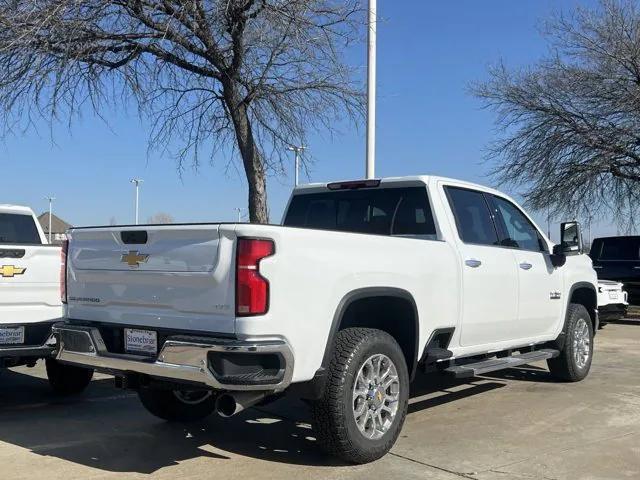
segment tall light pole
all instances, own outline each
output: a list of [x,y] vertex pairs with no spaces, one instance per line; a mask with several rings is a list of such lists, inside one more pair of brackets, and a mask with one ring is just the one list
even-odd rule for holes
[[298,186],[299,182],[299,174],[300,156],[301,152],[305,150],[307,148],[306,147],[302,145],[300,146],[296,146],[292,145],[286,148],[289,150],[295,152],[295,186]]
[[377,19],[377,0],[369,0],[368,33],[368,46],[367,69],[368,76],[367,95],[367,132],[366,155],[366,178],[370,179],[375,177],[375,135],[376,113],[376,41]]
[[139,187],[142,182],[143,184],[143,180],[134,178],[134,179],[130,180],[131,183],[135,184],[135,224],[138,225],[139,223]]
[[52,240],[51,236],[52,222],[52,204],[53,202],[56,198],[52,196],[48,196],[50,197],[45,197],[45,200],[48,200],[49,204],[49,209],[48,230],[48,243],[51,244],[51,240]]

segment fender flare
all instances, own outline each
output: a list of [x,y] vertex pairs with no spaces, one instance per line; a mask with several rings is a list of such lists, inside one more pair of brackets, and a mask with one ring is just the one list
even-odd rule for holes
[[[595,299],[595,306],[594,311],[589,313],[594,315],[594,320],[593,324],[594,328],[594,336],[596,335],[598,328],[599,320],[598,316],[597,301],[597,290],[595,286],[589,282],[581,281],[573,284],[568,291],[566,308],[565,313],[562,330],[559,335],[556,341],[563,340],[566,333],[566,325],[568,310],[571,303],[571,299],[575,291],[581,288],[588,288],[594,292]],[[564,340],[560,343],[564,344]]]
[[412,294],[406,290],[393,287],[364,287],[352,291],[346,294],[341,300],[336,308],[328,334],[321,366],[321,370],[326,370],[331,359],[333,342],[338,332],[344,315],[351,304],[356,301],[367,298],[380,297],[394,297],[403,299],[408,301],[413,309],[414,317],[415,336],[414,343],[414,356],[412,364],[407,366],[412,380],[416,372],[419,353],[419,346],[420,324],[417,306],[414,298]]

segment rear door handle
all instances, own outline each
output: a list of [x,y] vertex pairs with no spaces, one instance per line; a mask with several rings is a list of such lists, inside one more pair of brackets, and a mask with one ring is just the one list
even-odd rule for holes
[[480,266],[481,266],[482,262],[479,260],[475,259],[471,258],[473,259],[469,259],[465,260],[465,265],[470,266],[468,267],[476,268]]
[[523,262],[519,264],[519,267],[524,270],[528,270],[532,268],[532,264],[531,264],[527,262]]

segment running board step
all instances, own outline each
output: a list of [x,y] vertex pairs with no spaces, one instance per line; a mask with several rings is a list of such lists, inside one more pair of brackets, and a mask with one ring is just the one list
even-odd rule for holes
[[514,367],[557,357],[560,352],[554,349],[542,349],[535,351],[512,355],[507,357],[499,358],[494,358],[473,363],[469,363],[462,365],[454,365],[444,369],[444,372],[457,378],[467,378],[480,375],[494,371]]

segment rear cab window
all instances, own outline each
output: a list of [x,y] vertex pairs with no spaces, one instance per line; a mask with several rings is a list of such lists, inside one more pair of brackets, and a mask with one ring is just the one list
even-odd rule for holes
[[425,187],[390,187],[385,188],[332,191],[295,195],[291,201],[283,223],[284,226],[392,236],[425,236],[430,239],[437,239],[436,228]]
[[17,245],[42,244],[40,236],[34,220],[33,216],[25,214],[0,213],[0,244],[7,245]]

